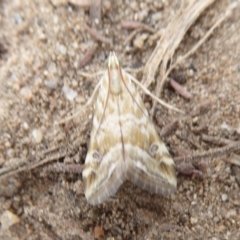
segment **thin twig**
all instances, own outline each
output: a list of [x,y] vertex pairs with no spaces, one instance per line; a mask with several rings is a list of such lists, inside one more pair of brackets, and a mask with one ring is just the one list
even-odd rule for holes
[[112,40],[103,36],[94,29],[91,28],[85,24],[85,28],[89,33],[89,34],[97,40],[104,43],[111,45],[112,45]]
[[170,78],[169,81],[170,84],[175,91],[184,98],[186,99],[190,99],[192,98],[192,94],[185,89],[184,87],[174,80],[175,79]]
[[234,141],[228,139],[217,137],[207,135],[203,134],[201,137],[203,141],[217,145],[222,146],[224,146],[229,145],[234,143]]
[[156,31],[156,30],[143,23],[136,21],[122,21],[121,24],[122,28],[129,29],[134,29],[141,28],[151,33],[155,33]]
[[191,162],[201,160],[199,159],[212,158],[222,156],[227,154],[230,153],[237,151],[240,149],[240,141],[236,142],[235,143],[222,148],[218,148],[213,150],[208,151],[193,155],[189,156],[187,156],[175,157],[174,160],[176,164],[180,164],[182,162]]
[[174,120],[162,128],[161,133],[160,131],[160,136],[162,137],[166,137],[168,136],[177,128],[178,124],[178,120],[174,119],[176,120]]
[[0,176],[0,181],[9,177],[17,174],[24,171],[29,171],[33,169],[43,165],[50,162],[55,161],[61,158],[66,156],[67,152],[67,150],[62,151],[59,149],[60,152],[58,154],[48,157],[47,157],[41,161],[36,162],[28,164],[28,165],[21,167],[15,170],[13,170],[7,173]]
[[128,74],[128,75],[134,83],[144,91],[144,93],[148,95],[154,100],[163,106],[171,110],[173,110],[180,113],[184,114],[185,113],[181,110],[165,102],[157,97],[148,90],[145,86],[138,82],[139,81],[132,76]]
[[56,163],[49,165],[43,168],[43,171],[50,172],[48,171],[53,172],[70,173],[81,174],[83,170],[84,166],[80,164],[71,164],[59,163]]

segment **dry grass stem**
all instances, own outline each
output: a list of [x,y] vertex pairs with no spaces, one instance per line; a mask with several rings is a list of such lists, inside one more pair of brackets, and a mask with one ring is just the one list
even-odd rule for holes
[[[206,40],[212,33],[226,18],[230,16],[237,3],[231,3],[224,15],[220,17],[220,18],[205,35],[187,54],[182,57],[178,58],[176,62],[167,69],[167,65],[172,59],[175,52],[187,31],[193,23],[207,7],[208,7],[216,0],[208,0],[200,1],[194,0],[186,2],[187,6],[182,5],[182,6],[168,26],[166,30],[163,34],[155,49],[149,59],[145,67],[143,74],[143,82],[147,87],[151,85],[154,81],[158,69],[159,67],[159,78],[161,81],[157,83],[155,93],[158,97],[160,95],[164,84],[171,71],[181,62],[187,58],[195,52]],[[155,109],[156,103],[155,101],[152,108]],[[172,39],[172,41],[168,40]]]
[[[232,11],[236,8],[236,2],[235,2],[231,4],[230,5],[223,16],[221,16],[219,20],[211,27],[202,39],[200,39],[198,43],[188,52],[183,56],[179,57],[175,63],[171,65],[169,69],[166,72],[161,79],[161,84],[160,82],[159,88],[157,92],[160,94],[163,88],[163,86],[169,75],[172,70],[176,68],[179,64],[189,57],[194,54],[197,50],[207,39],[220,24],[230,16],[231,16]],[[171,57],[173,56],[172,54]]]
[[187,6],[182,6],[175,15],[171,22],[168,25],[165,32],[162,35],[162,36],[146,64],[143,74],[143,82],[147,87],[151,85],[154,81],[158,68],[160,67],[159,75],[161,80],[166,73],[167,67],[168,62],[173,56],[188,29],[190,28],[193,23],[206,8],[212,4],[215,0],[208,0],[200,1],[194,0],[192,1],[186,1]]

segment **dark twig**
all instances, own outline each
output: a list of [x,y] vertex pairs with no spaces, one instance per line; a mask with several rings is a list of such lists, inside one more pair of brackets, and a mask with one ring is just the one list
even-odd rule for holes
[[194,107],[190,113],[191,116],[194,117],[202,114],[206,112],[211,108],[212,102],[213,101],[206,99],[208,100],[203,100],[205,101],[201,102]]
[[231,144],[235,143],[234,142],[234,141],[223,138],[216,137],[203,134],[201,137],[203,141],[217,145],[221,146],[225,146]]
[[85,28],[92,37],[99,41],[107,44],[112,45],[112,40],[103,36],[94,29],[91,28],[85,24]]
[[193,155],[189,156],[187,156],[175,157],[174,160],[176,164],[180,164],[182,162],[190,162],[197,161],[204,158],[210,158],[222,156],[227,154],[230,153],[234,152],[240,149],[240,141],[233,143],[227,146],[222,148],[218,148],[213,150],[208,151]]
[[49,165],[45,167],[44,167],[43,171],[45,171],[50,172],[48,171],[55,172],[68,173],[81,174],[83,170],[84,165],[80,164],[71,164],[59,163],[56,163]]
[[161,138],[162,137],[166,137],[170,135],[171,135],[172,132],[177,128],[178,124],[178,120],[175,120],[171,122],[170,123],[163,127],[160,133]]
[[47,163],[51,162],[66,156],[67,152],[67,150],[65,149],[63,150],[59,149],[59,153],[52,156],[47,157],[41,161],[36,161],[38,162],[31,163],[25,166],[18,168],[0,176],[0,181],[4,179],[14,175],[21,172],[29,170],[27,171],[29,171],[33,169],[43,165]]
[[122,28],[129,29],[135,29],[142,28],[142,29],[151,33],[155,33],[156,31],[156,30],[143,23],[136,21],[122,21],[121,24]]
[[202,177],[202,171],[198,170],[190,163],[183,163],[178,165],[177,164],[176,168],[178,172],[184,175],[193,175],[193,174],[197,176],[198,177]]
[[184,98],[186,99],[190,99],[192,98],[192,94],[189,92],[181,85],[173,79],[171,78],[169,78],[169,82],[173,89],[178,93]]

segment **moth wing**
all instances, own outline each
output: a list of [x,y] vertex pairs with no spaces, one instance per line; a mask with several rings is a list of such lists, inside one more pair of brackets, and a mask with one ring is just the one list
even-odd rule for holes
[[93,124],[90,141],[89,148],[85,162],[83,173],[83,179],[85,190],[85,195],[89,203],[93,205],[101,203],[111,196],[115,194],[121,185],[125,181],[126,175],[125,166],[123,156],[123,144],[121,141],[121,127],[119,124],[119,115],[117,109],[118,98],[108,91],[109,85],[109,76],[107,72],[101,80],[101,83],[98,96],[95,105],[95,109],[93,121]]
[[85,188],[85,195],[88,202],[93,205],[99,204],[103,202],[111,196],[115,194],[124,181],[125,179],[125,169],[124,160],[120,159],[122,155],[120,145],[119,145],[109,151],[100,161],[96,161],[94,157],[94,152],[90,150],[87,155],[85,167],[83,173],[83,180]]
[[173,192],[176,188],[177,183],[174,163],[164,143],[159,137],[151,120],[148,116],[147,111],[140,97],[136,95],[134,99],[137,99],[138,106],[133,102],[131,111],[135,116],[125,118],[122,123],[123,128],[123,132],[127,134],[124,141],[126,144],[124,145],[125,149],[126,160],[127,178],[133,182],[136,185],[144,189],[154,193],[165,194]]
[[[127,178],[136,185],[152,193],[163,194],[169,194],[175,191],[177,185],[175,169],[174,163],[167,151],[166,147],[164,146],[162,142],[155,142],[153,146],[156,147],[158,146],[158,152],[155,156],[151,156],[148,152],[144,151],[137,146],[133,147],[133,146],[126,147],[128,153],[129,159],[127,169]],[[161,156],[161,151],[164,147],[164,153],[168,153]]]

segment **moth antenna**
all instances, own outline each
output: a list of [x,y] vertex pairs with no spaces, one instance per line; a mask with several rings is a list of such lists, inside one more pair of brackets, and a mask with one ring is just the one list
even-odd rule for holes
[[185,112],[165,102],[157,97],[148,90],[145,86],[140,83],[139,82],[138,80],[129,74],[127,73],[128,75],[134,83],[140,87],[143,91],[153,99],[157,101],[158,103],[167,108],[171,110],[173,110],[182,114],[185,114]]

